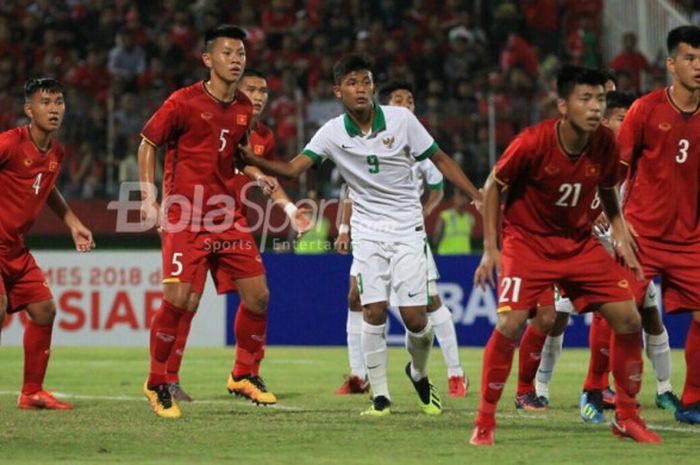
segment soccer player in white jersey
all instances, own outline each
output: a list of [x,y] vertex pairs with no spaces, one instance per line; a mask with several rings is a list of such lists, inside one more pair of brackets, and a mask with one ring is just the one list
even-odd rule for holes
[[[654,370],[657,388],[655,403],[659,408],[674,411],[678,407],[679,399],[673,392],[671,381],[671,361],[668,335],[657,307],[655,288],[651,282],[643,303],[639,310],[642,317],[643,335],[645,350]],[[591,353],[591,360],[586,384],[593,384],[589,380],[601,379],[608,386],[603,389],[584,389],[580,401],[580,416],[587,423],[600,423],[604,421],[603,408],[614,408],[614,393],[609,387],[608,379],[609,367],[609,341],[610,329],[606,322],[594,315],[591,327],[589,340]],[[543,347],[535,384],[538,398],[545,403],[549,403],[549,384],[562,348],[564,331],[568,323],[570,314],[574,312],[574,307],[567,297],[557,295],[555,301],[557,314],[555,322],[547,337]],[[613,91],[607,93],[607,111],[601,123],[617,133],[628,109],[634,101],[634,97],[624,93]],[[609,238],[600,228],[597,233],[600,240],[609,243]]]
[[[427,312],[444,357],[448,373],[448,392],[451,397],[464,397],[467,393],[469,382],[462,369],[455,327],[450,310],[441,302],[436,283],[439,275],[430,246],[426,247],[428,266],[428,290],[429,300]],[[361,393],[366,392],[366,372],[362,357],[360,342],[362,330],[362,310],[356,276],[356,267],[354,261],[350,271],[350,288],[348,298],[347,341],[350,364],[350,374],[341,386],[334,391],[338,395]],[[428,188],[428,195],[423,205],[422,214],[425,219],[438,206],[444,195],[443,187],[444,181],[442,174],[430,160],[426,159],[412,165],[413,176],[421,198],[424,193],[424,186]],[[379,103],[395,106],[402,106],[414,113],[415,109],[412,85],[404,81],[393,81],[384,85],[378,92]],[[342,254],[348,253],[350,240],[349,231],[349,220],[353,203],[349,201],[343,203],[342,219],[336,244],[337,250]]]
[[351,222],[353,258],[357,267],[357,279],[363,311],[361,346],[373,396],[370,408],[362,413],[380,417],[390,413],[391,400],[387,378],[388,353],[385,336],[387,305],[393,291],[406,329],[406,346],[411,358],[405,370],[418,394],[420,407],[427,414],[439,414],[442,410],[440,398],[427,376],[427,364],[434,332],[426,313],[428,298],[427,280],[426,237],[420,200],[410,168],[414,162],[430,158],[445,177],[475,201],[481,201],[481,195],[456,162],[443,152],[413,114],[407,108],[375,105],[373,76],[368,59],[358,55],[349,55],[339,60],[333,67],[334,93],[344,106],[345,113],[325,123],[315,134],[302,152],[289,162],[264,160],[251,154],[250,146],[241,146],[241,156],[247,162],[279,176],[297,177],[312,166],[327,159],[333,161],[350,189],[350,197],[354,209]]

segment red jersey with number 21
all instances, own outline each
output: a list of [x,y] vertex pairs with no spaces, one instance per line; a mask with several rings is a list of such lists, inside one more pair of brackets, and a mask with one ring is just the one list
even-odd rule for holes
[[[181,195],[193,205],[192,217],[199,214],[205,219],[208,212],[217,212],[227,208],[224,198],[231,198],[230,188],[232,179],[236,175],[235,158],[238,147],[252,120],[252,103],[243,93],[236,91],[235,99],[228,103],[222,102],[209,93],[202,81],[173,93],[145,125],[141,135],[155,147],[167,145],[164,165],[163,198],[166,203],[169,196]],[[168,217],[173,223],[180,220],[180,208],[170,208]],[[236,212],[240,211],[241,205],[235,205]]]
[[39,150],[31,138],[28,125],[0,133],[0,186],[2,186],[4,198],[3,206],[0,212],[0,248],[9,246],[13,247],[23,244],[23,236],[33,224],[43,207],[60,171],[65,154],[63,146],[54,139],[46,153]]
[[559,118],[544,121],[521,132],[509,146],[496,164],[495,175],[497,181],[507,187],[504,211],[504,232],[513,227],[527,233],[538,235],[560,235],[582,238],[590,234],[592,225],[590,208],[596,200],[597,187],[614,188],[617,182],[619,157],[613,133],[610,129],[601,126],[591,134],[588,146],[578,157],[572,158],[564,151],[559,140],[557,129]]
[[622,163],[630,166],[625,190],[624,209],[625,217],[635,228],[637,233],[646,239],[661,242],[668,246],[680,248],[700,242],[700,108],[693,113],[683,113],[672,103],[667,89],[659,89],[635,101],[627,113],[620,129],[618,140]]

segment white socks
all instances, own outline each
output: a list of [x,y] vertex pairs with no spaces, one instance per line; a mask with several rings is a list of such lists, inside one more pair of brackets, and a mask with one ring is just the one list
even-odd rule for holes
[[435,311],[427,313],[429,320],[431,323],[435,334],[443,354],[445,362],[448,368],[448,377],[459,376],[464,377],[464,372],[460,364],[459,350],[454,323],[450,311],[446,306],[443,305]]
[[361,339],[362,335],[363,313],[349,310],[346,323],[347,339],[348,353],[351,376],[356,376],[364,380],[367,376],[364,359],[362,351]]
[[536,376],[536,392],[538,396],[543,396],[549,399],[548,387],[552,377],[553,372],[561,353],[563,344],[563,335],[554,337],[548,336],[542,349],[540,362]]
[[372,391],[374,397],[383,396],[390,400],[388,388],[387,375],[388,354],[385,336],[386,324],[378,325],[372,325],[363,321],[362,325],[361,346],[368,377]]
[[432,325],[429,318],[426,325],[421,331],[416,333],[406,330],[406,338],[405,340],[406,348],[411,356],[411,376],[414,381],[418,381],[423,378],[427,377],[427,367],[430,351],[433,341],[434,334],[432,330]]
[[664,327],[664,331],[658,335],[653,335],[643,332],[643,338],[645,350],[647,356],[651,362],[657,382],[657,393],[660,394],[672,390],[670,379],[671,375],[671,363],[670,348],[668,334]]

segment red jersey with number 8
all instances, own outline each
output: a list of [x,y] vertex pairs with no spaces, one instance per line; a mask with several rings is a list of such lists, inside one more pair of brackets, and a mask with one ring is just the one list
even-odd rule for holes
[[35,221],[46,202],[60,171],[65,155],[64,147],[57,140],[52,140],[50,148],[45,152],[40,151],[31,138],[28,125],[0,133],[0,186],[2,186],[4,199],[0,221],[0,249],[23,247],[23,237]]
[[[228,103],[222,102],[207,91],[204,82],[199,82],[173,93],[145,125],[141,135],[155,147],[166,145],[163,186],[163,204],[174,201],[173,196],[186,199],[192,210],[185,211],[184,205],[172,204],[168,209],[168,219],[171,225],[182,221],[192,225],[220,222],[225,212],[230,210],[233,197],[229,189],[237,172],[235,165],[238,146],[245,136],[252,119],[252,102],[242,93],[236,90],[235,99]],[[236,222],[240,220],[240,205],[236,202],[235,208]]]
[[513,226],[527,233],[539,235],[560,235],[582,238],[590,234],[592,226],[591,209],[596,207],[598,202],[597,187],[614,188],[618,179],[618,152],[612,131],[602,126],[592,133],[587,148],[577,157],[570,157],[562,147],[558,134],[559,118],[544,121],[521,132],[509,146],[496,164],[495,175],[497,182],[507,187],[504,211],[504,229]]
[[667,89],[659,89],[635,101],[627,113],[620,129],[618,141],[622,163],[629,166],[625,190],[624,209],[625,217],[635,228],[638,234],[647,239],[682,248],[700,241],[700,108],[693,113],[684,113],[672,102]]

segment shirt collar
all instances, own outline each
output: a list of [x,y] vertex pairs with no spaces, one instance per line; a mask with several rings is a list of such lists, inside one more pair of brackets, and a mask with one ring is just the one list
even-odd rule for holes
[[[370,135],[373,135],[386,129],[386,124],[385,117],[380,105],[374,103],[374,115],[373,117]],[[363,136],[363,132],[359,128],[346,112],[344,115],[344,124],[346,131],[350,137],[359,136]]]

